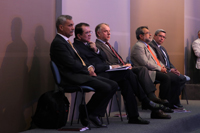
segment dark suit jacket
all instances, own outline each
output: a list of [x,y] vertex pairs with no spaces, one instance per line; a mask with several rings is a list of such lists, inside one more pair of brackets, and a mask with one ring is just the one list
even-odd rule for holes
[[[119,61],[115,54],[111,51],[112,50],[107,47],[107,46],[97,39],[96,38],[96,42],[95,42],[98,49],[99,49],[105,53],[106,55],[107,56],[103,56],[105,57],[103,58],[107,60],[109,64],[119,64]],[[123,59],[117,52],[116,50],[116,52],[121,59]],[[123,64],[121,63],[120,63],[121,65]]]
[[[155,41],[153,39],[149,44],[155,52],[157,56],[158,59],[164,64],[166,64],[165,57],[165,56],[158,46],[157,45]],[[171,62],[170,61],[168,54],[166,50],[163,46],[160,46],[166,54],[169,61],[170,67],[170,68],[165,65],[165,67],[166,67],[168,71],[172,68],[175,68]]]
[[90,64],[94,66],[95,67],[95,71],[97,74],[101,72],[104,72],[109,69],[109,65],[108,65],[103,57],[103,56],[107,56],[103,54],[106,54],[101,51],[100,52],[99,54],[96,54],[90,47],[85,45],[84,43],[80,41],[75,38],[74,41],[74,46],[76,47],[84,61],[88,64]]
[[75,84],[77,85],[82,84],[88,81],[92,80],[92,78],[89,74],[87,67],[88,66],[83,66],[83,65],[80,59],[74,51],[71,46],[64,38],[57,34],[52,43],[51,42],[50,54],[51,60],[55,62],[56,66],[57,65],[60,72],[61,78],[62,78],[61,85]]

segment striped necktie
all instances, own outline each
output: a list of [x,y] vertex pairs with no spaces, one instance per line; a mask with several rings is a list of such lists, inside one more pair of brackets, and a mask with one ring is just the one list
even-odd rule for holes
[[161,47],[162,46],[159,47],[163,54],[165,58],[166,64],[167,67],[170,68],[170,64],[165,52],[164,51]]
[[78,53],[70,41],[69,39],[68,42],[71,46],[81,61],[84,67],[85,66],[87,65],[85,63]]

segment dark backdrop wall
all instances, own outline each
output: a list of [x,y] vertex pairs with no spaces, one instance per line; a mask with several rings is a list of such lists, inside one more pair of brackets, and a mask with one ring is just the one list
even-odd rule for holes
[[50,71],[49,60],[50,62],[49,53],[50,44],[55,34],[55,0],[35,0],[31,1],[23,0],[15,1],[17,0],[4,0],[0,2],[0,15],[1,19],[0,24],[0,88],[0,133],[13,133],[25,130],[30,126],[31,117],[35,111],[36,105],[37,100],[41,94],[45,92],[54,88],[54,82]]

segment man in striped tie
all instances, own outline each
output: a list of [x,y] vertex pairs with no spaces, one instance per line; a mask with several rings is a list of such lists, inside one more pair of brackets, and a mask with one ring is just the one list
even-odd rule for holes
[[172,83],[171,81],[171,86],[172,90],[170,94],[170,96],[171,100],[176,107],[184,107],[180,104],[179,95],[181,94],[181,90],[182,90],[184,86],[186,81],[186,77],[179,72],[174,66],[171,62],[168,54],[166,50],[162,45],[164,41],[166,38],[166,31],[162,29],[157,29],[155,33],[153,39],[149,44],[153,49],[157,56],[158,60],[159,60],[164,64],[167,69],[168,74],[169,73]]
[[139,66],[144,66],[149,70],[149,74],[153,82],[157,81],[156,80],[160,82],[160,89],[159,96],[161,99],[165,99],[169,101],[170,103],[170,108],[173,104],[170,100],[171,83],[171,79],[169,73],[168,73],[166,68],[162,62],[159,62],[154,51],[148,44],[151,40],[151,35],[149,30],[147,26],[142,26],[136,29],[136,37],[138,41],[136,43],[132,48],[131,51],[131,59],[133,63],[134,61],[134,65]]

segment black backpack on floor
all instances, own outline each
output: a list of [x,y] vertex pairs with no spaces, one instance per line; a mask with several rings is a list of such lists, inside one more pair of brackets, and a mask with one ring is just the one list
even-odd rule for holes
[[36,111],[32,119],[33,124],[40,128],[51,129],[57,129],[63,126],[65,126],[68,118],[69,106],[69,102],[62,91],[55,92],[54,89],[53,91],[49,91],[41,95],[41,97],[39,98],[37,106]]

